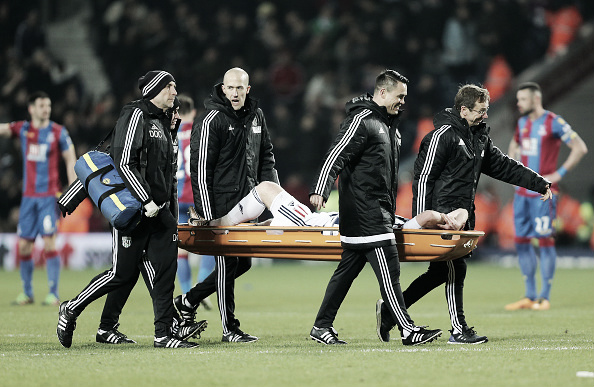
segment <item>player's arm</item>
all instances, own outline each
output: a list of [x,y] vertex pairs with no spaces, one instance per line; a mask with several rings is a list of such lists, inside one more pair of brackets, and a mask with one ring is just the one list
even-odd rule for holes
[[553,183],[559,182],[568,171],[572,170],[587,153],[588,151],[586,144],[576,132],[571,133],[571,140],[566,144],[570,149],[570,153],[565,161],[559,169],[551,174],[543,176]]
[[65,163],[68,181],[69,185],[73,183],[77,178],[74,168],[75,164],[77,160],[75,151],[74,146],[70,146],[70,147],[62,152],[62,156]]
[[508,156],[512,158],[512,159],[519,160],[520,158],[520,148],[518,142],[513,138],[511,139],[508,149]]

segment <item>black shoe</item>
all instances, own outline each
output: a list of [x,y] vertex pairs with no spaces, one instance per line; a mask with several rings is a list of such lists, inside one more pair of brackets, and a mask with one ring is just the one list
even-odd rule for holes
[[379,299],[376,303],[376,329],[378,337],[382,342],[390,342],[390,331],[393,327],[386,324],[382,322],[382,311],[383,299]]
[[107,331],[99,329],[96,335],[96,342],[100,343],[115,344],[135,344],[136,342],[117,330],[120,324],[118,322],[111,330]]
[[450,344],[475,344],[486,343],[489,339],[485,336],[478,336],[473,328],[475,327],[463,327],[462,333],[455,333],[450,329],[451,335],[447,343]]
[[72,343],[73,332],[76,327],[76,322],[77,316],[74,312],[67,308],[68,301],[64,301],[59,308],[59,319],[57,327],[57,336],[60,342],[64,347],[69,348]]
[[200,344],[182,340],[177,339],[171,336],[165,336],[160,338],[154,338],[154,347],[157,348],[196,348]]
[[173,338],[180,340],[187,340],[190,338],[200,338],[200,334],[205,330],[208,324],[206,320],[202,320],[198,322],[193,322],[189,324],[184,322],[185,325],[180,326],[178,325],[176,330],[172,335]]
[[225,334],[223,334],[222,338],[222,342],[243,342],[245,343],[250,342],[254,342],[258,340],[258,337],[253,336],[246,333],[242,331],[238,328],[236,328],[236,329]]
[[326,328],[318,328],[314,326],[309,334],[311,339],[320,343],[328,345],[341,344],[347,344],[347,342],[342,340],[338,339],[338,334],[336,330],[332,327]]
[[174,306],[184,323],[185,325],[195,323],[196,309],[198,308],[189,307],[184,303],[186,296],[185,294],[174,298]]
[[425,343],[430,342],[438,338],[442,333],[441,329],[429,330],[422,326],[417,326],[413,330],[406,338],[402,337],[402,341],[403,345],[412,346],[420,345]]

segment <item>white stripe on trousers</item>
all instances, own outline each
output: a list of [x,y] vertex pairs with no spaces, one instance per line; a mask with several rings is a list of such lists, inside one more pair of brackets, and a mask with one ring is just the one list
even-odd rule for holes
[[113,228],[112,237],[112,268],[103,276],[91,284],[78,295],[75,299],[68,302],[67,307],[70,309],[76,309],[82,302],[90,297],[94,293],[103,286],[111,281],[115,277],[117,268],[118,253],[119,241],[118,235],[119,233],[117,229]]
[[382,247],[374,248],[375,251],[380,270],[383,285],[387,295],[389,304],[394,311],[400,327],[405,331],[412,331],[414,327],[405,317],[403,312],[398,302],[394,289],[394,285],[390,276],[389,269],[386,257]]
[[225,256],[216,256],[216,271],[217,269],[216,286],[217,298],[221,317],[221,321],[223,330],[223,334],[227,334],[229,331],[227,326],[226,301],[226,288],[225,284],[226,276]]
[[462,325],[458,318],[456,301],[455,294],[455,282],[456,278],[454,265],[452,261],[447,261],[448,273],[447,281],[445,286],[446,290],[446,299],[450,316],[452,327],[455,332],[462,333]]
[[155,272],[154,268],[151,263],[148,259],[146,255],[144,255],[143,258],[143,266],[145,270],[148,280],[152,290],[154,288],[154,284]]

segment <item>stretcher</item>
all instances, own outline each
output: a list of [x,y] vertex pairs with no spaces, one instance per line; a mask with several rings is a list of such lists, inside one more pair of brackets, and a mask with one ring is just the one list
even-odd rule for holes
[[[183,223],[178,226],[179,247],[196,254],[289,259],[329,261],[340,261],[342,250],[338,227],[283,227],[257,226],[253,224],[243,224],[228,227],[192,226]],[[445,261],[459,258],[468,254],[476,247],[479,238],[485,234],[481,231],[457,231],[424,229],[420,230],[403,230],[395,229],[394,231],[400,262],[437,261]]]

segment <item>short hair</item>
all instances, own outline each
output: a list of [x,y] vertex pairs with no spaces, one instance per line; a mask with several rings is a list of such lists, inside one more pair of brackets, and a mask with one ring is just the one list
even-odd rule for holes
[[45,92],[41,91],[37,91],[30,94],[27,101],[29,106],[30,106],[34,105],[37,99],[48,99],[50,98],[48,94]]
[[470,109],[473,109],[476,103],[484,103],[490,101],[490,95],[488,90],[473,84],[467,84],[460,87],[455,97],[454,106],[457,111],[460,112],[463,105]]
[[180,104],[179,111],[177,112],[181,115],[184,115],[190,113],[194,108],[194,102],[192,98],[184,94],[179,94],[178,97]]
[[408,84],[409,80],[398,72],[390,69],[386,69],[379,74],[376,78],[375,85],[375,91],[379,91],[382,87],[389,91],[394,87],[400,82],[404,84]]
[[518,91],[521,90],[527,89],[534,93],[537,92],[542,93],[540,86],[535,82],[522,82],[518,87]]

